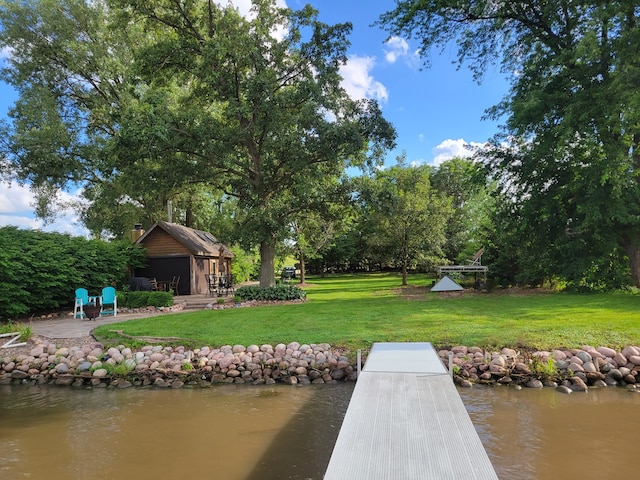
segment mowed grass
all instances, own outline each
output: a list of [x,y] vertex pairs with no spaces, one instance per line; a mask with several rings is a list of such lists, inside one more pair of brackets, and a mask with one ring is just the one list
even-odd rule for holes
[[219,310],[205,310],[176,314],[167,314],[98,327],[94,333],[105,342],[123,342],[109,330],[122,330],[125,334],[137,337],[175,337],[192,340],[194,345],[274,344],[295,341],[302,343],[326,343],[351,349],[368,349],[373,342],[428,341],[437,346],[467,345],[548,349],[562,347],[574,348],[586,345],[619,347],[630,344],[640,345],[640,295],[619,293],[599,294],[539,293],[528,291],[481,293],[466,291],[459,295],[441,295],[428,291],[432,279],[419,275],[409,277],[409,288],[400,288],[400,276],[393,274],[370,274],[366,275],[337,275],[324,278],[310,278],[306,288],[308,299],[305,303]]

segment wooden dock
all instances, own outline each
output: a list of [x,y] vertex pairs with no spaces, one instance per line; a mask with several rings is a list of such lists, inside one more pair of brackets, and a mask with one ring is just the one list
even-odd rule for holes
[[324,480],[392,479],[396,480],[419,479],[494,479],[498,478],[451,379],[430,343],[375,343],[369,355],[365,367],[359,377],[325,475]]

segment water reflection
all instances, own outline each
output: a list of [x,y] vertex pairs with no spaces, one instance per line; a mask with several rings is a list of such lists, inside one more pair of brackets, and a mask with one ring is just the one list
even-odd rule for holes
[[[0,386],[0,479],[46,479],[91,478],[97,480],[119,478],[215,478],[260,480],[279,479],[321,479],[327,465],[353,389],[353,384],[295,387],[289,386],[258,387],[226,385],[208,389],[157,390],[153,389],[113,389],[75,390],[65,387]],[[500,478],[509,480],[571,478],[637,477],[636,459],[640,437],[640,395],[613,388],[563,395],[551,389],[516,391],[507,387],[474,389],[459,391]]]
[[561,478],[607,478],[611,476],[630,478],[637,476],[637,465],[634,459],[636,455],[640,438],[640,394],[629,392],[621,388],[592,389],[587,393],[561,394],[552,389],[533,390],[525,389],[519,391],[505,387],[487,388],[477,387],[470,390],[458,390],[500,479],[520,480],[531,479],[541,480]]
[[249,478],[322,478],[350,398],[353,385],[289,387],[288,386],[260,387],[224,385],[218,388],[169,390],[142,389],[77,391],[66,388],[0,386],[0,479],[46,478],[51,480],[73,478],[111,479],[116,478],[180,478],[187,477],[240,479]]

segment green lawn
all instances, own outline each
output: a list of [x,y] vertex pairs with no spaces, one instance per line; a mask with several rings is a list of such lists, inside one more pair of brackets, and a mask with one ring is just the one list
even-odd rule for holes
[[428,341],[438,346],[459,345],[494,347],[509,346],[540,348],[595,346],[604,345],[615,347],[630,344],[640,345],[640,296],[620,293],[583,295],[562,293],[484,293],[466,292],[459,296],[443,296],[428,291],[429,278],[415,275],[409,278],[410,285],[421,289],[410,296],[400,288],[400,277],[393,274],[371,274],[367,275],[341,275],[309,279],[308,302],[299,304],[218,310],[204,310],[181,314],[164,315],[103,326],[96,330],[96,335],[108,343],[121,341],[108,332],[116,329],[133,336],[174,337],[193,339],[194,345],[273,344],[295,341],[302,343],[326,343],[351,349],[368,348],[373,342],[392,341]]

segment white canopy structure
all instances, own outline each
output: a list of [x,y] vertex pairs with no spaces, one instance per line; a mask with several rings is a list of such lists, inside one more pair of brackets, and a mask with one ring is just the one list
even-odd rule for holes
[[445,276],[440,279],[431,289],[432,292],[443,292],[458,291],[462,291],[463,287],[461,286],[449,277],[445,275]]

